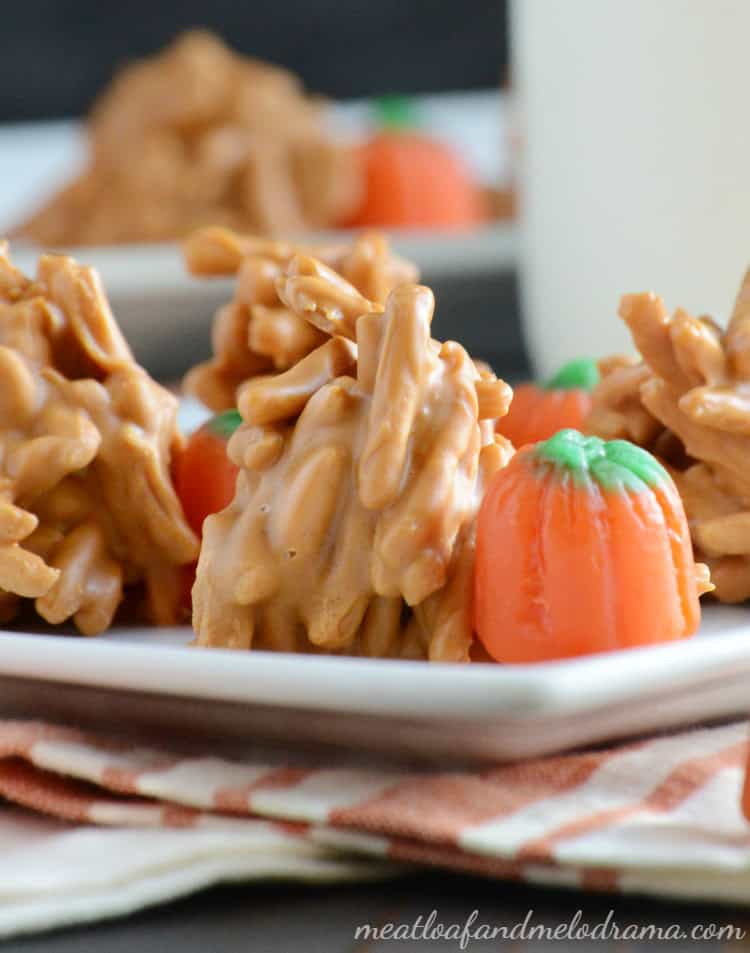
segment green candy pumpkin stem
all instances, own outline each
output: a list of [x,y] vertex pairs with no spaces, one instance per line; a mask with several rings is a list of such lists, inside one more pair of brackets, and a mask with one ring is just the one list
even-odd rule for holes
[[605,441],[595,436],[586,436],[573,429],[562,429],[547,440],[536,445],[531,452],[532,458],[537,465],[550,465],[560,474],[569,474],[576,483],[585,484],[591,479],[604,490],[625,490],[634,494],[670,481],[669,474],[653,455],[631,443],[623,440]]
[[207,422],[208,429],[216,436],[220,437],[225,440],[229,439],[242,422],[242,418],[237,409],[231,409],[218,414]]
[[595,388],[599,381],[599,372],[596,362],[589,358],[579,358],[564,364],[554,375],[541,385],[544,390],[567,390],[576,389],[591,391]]
[[374,102],[375,115],[379,126],[388,130],[406,130],[413,129],[419,125],[419,116],[413,100],[406,96],[394,94],[379,96]]

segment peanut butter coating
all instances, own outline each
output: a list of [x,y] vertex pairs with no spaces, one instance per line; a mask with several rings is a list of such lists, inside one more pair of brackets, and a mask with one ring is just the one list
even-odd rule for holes
[[84,635],[106,630],[123,598],[124,586],[139,583],[145,586],[149,619],[165,623],[178,620],[181,566],[196,559],[198,543],[185,521],[170,479],[170,458],[181,440],[175,426],[177,399],[158,385],[137,365],[114,320],[96,273],[64,256],[41,256],[36,279],[27,279],[9,262],[6,245],[0,245],[0,570],[0,609],[4,622],[14,617],[24,599],[33,599],[37,614],[54,625],[72,619]]
[[482,376],[462,346],[434,341],[429,331],[435,302],[430,289],[407,283],[391,290],[382,309],[318,261],[300,255],[289,261],[275,284],[282,303],[300,317],[337,333],[292,368],[276,376],[248,380],[240,389],[238,406],[245,421],[230,440],[229,455],[241,469],[234,502],[204,523],[204,538],[194,593],[194,621],[198,645],[466,661],[472,644],[471,589],[476,514],[487,480],[508,461],[513,449],[495,430],[486,410],[507,412],[511,389],[487,372]]

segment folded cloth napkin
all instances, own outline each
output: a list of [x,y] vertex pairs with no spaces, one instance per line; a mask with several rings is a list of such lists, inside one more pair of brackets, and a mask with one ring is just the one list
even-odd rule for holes
[[115,915],[186,894],[215,882],[270,877],[326,881],[383,877],[396,873],[404,863],[434,865],[496,877],[567,886],[746,903],[750,897],[750,827],[740,813],[739,797],[747,749],[747,723],[741,722],[650,738],[622,745],[469,772],[422,773],[269,764],[137,747],[122,740],[39,722],[0,721],[0,793],[8,802],[0,811],[0,932],[2,936]]

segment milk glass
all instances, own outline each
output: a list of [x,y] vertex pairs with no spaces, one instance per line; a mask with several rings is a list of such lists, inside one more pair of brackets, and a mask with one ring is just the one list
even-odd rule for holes
[[515,0],[512,7],[513,78],[520,143],[519,163],[522,302],[526,337],[537,371],[547,375],[568,358],[632,350],[626,330],[615,314],[621,293],[653,289],[664,297],[667,304],[725,319],[750,255],[750,0]]

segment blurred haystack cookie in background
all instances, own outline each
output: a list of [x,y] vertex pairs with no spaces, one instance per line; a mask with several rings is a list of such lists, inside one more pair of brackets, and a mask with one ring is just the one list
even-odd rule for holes
[[296,77],[285,69],[236,54],[209,32],[192,31],[182,35],[160,54],[125,67],[95,102],[88,123],[90,159],[82,174],[16,230],[46,246],[103,244],[177,239],[200,225],[219,224],[270,235],[331,226],[348,216],[360,201],[361,173],[351,150],[334,142],[325,128],[324,100],[306,95]]

